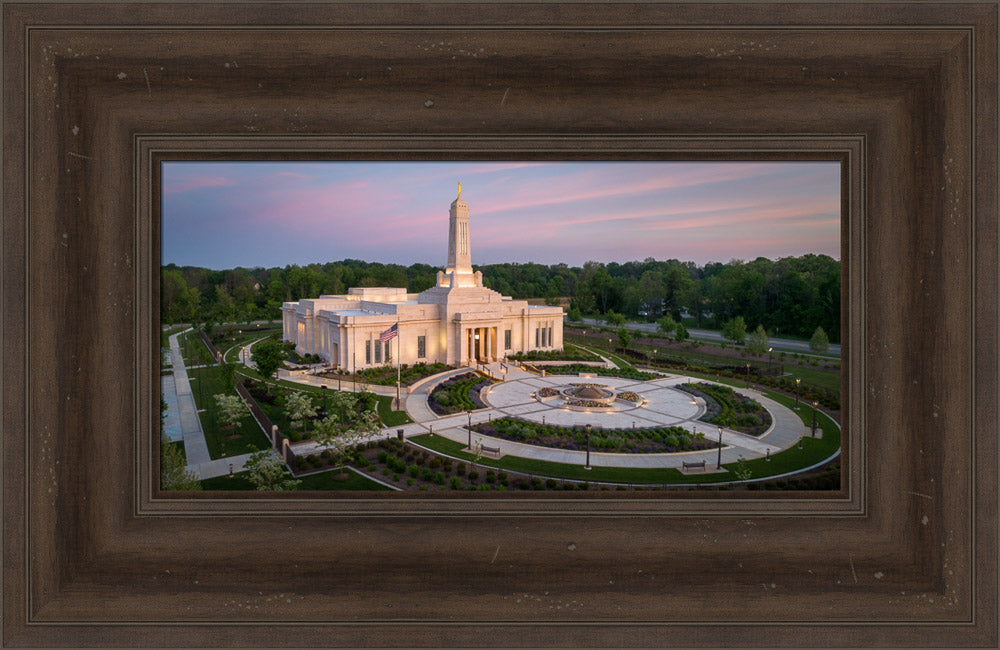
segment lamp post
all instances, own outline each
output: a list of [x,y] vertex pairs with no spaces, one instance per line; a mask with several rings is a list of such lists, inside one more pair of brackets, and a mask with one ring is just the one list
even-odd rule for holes
[[813,414],[811,428],[811,436],[814,437],[816,436],[817,426],[817,413],[818,401],[812,401],[813,409]]
[[468,448],[471,452],[472,447],[471,444],[471,415],[472,411],[471,410],[467,412],[468,418]]
[[750,386],[750,364],[748,361],[746,364],[746,383],[748,389]]
[[718,443],[717,469],[722,470],[721,463],[722,437],[722,426],[718,426],[718,432],[719,436]]
[[586,462],[584,468],[586,470],[591,470],[590,460],[591,440],[591,424],[586,424],[586,442],[587,446],[586,451]]
[[771,374],[772,370],[772,357],[773,347],[769,347],[768,350],[768,374]]
[[797,377],[795,381],[796,383],[796,400],[794,410],[799,410],[799,399],[800,387],[801,379]]

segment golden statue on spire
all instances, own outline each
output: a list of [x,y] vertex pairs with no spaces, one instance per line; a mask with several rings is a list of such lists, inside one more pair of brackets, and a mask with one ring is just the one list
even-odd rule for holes
[[462,186],[460,180],[458,183],[458,197],[456,198],[461,198]]

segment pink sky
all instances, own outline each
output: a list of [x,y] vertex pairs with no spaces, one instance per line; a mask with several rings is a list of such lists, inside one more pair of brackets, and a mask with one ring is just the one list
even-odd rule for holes
[[830,162],[627,163],[581,162],[362,163],[358,162],[260,163],[176,162],[163,164],[163,262],[219,269],[335,261],[348,258],[407,265],[417,261],[442,267],[447,251],[448,209],[461,180],[464,198],[470,205],[473,264],[508,262],[566,263],[577,267],[590,259],[602,262],[673,258],[699,263],[820,253],[840,259],[840,165]]

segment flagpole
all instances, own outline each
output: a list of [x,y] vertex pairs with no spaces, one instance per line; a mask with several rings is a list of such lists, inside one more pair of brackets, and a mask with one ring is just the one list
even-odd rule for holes
[[397,349],[397,382],[396,409],[401,411],[400,392],[400,339],[401,337],[399,331],[399,320],[397,319],[396,327]]

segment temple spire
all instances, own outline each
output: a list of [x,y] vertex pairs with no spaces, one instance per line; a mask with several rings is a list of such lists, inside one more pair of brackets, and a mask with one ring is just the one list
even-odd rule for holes
[[479,286],[477,277],[473,272],[471,261],[471,241],[469,225],[469,207],[461,195],[461,183],[458,182],[458,196],[450,205],[449,221],[448,257],[444,275],[449,276],[454,275],[455,282],[449,281],[449,286],[455,287],[462,286]]

